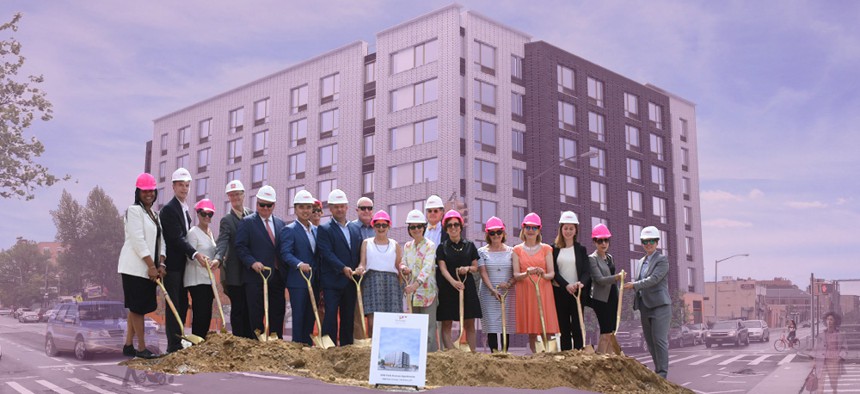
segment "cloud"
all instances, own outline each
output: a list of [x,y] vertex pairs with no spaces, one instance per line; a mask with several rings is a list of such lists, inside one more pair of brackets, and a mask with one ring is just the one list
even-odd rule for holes
[[764,197],[764,192],[758,189],[753,189],[749,192],[748,197],[751,199],[756,199]]
[[714,202],[737,201],[742,201],[744,197],[737,195],[733,194],[729,192],[720,190],[716,190],[712,191],[702,191],[700,197],[703,202]]
[[743,228],[752,227],[753,225],[751,222],[741,221],[724,218],[719,218],[703,221],[702,224],[704,227],[723,228]]
[[828,205],[819,201],[790,201],[785,203],[785,205],[791,208],[798,209],[807,209],[822,208],[826,208]]
[[849,202],[853,200],[852,198],[848,198],[840,197],[836,199],[836,205],[844,205]]

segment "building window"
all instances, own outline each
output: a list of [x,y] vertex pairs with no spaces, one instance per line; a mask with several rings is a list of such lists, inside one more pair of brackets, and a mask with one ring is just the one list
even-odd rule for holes
[[602,224],[608,227],[609,227],[608,219],[597,217],[592,216],[591,219],[591,225],[592,229],[599,224]]
[[589,125],[589,130],[592,136],[599,141],[605,141],[605,120],[603,115],[588,111],[588,115]]
[[600,107],[604,107],[604,99],[603,82],[594,78],[588,77],[587,80],[588,99],[589,103]]
[[643,218],[642,197],[642,193],[630,190],[628,190],[628,216],[634,218]]
[[[291,202],[296,194],[300,191],[305,189],[305,185],[299,185],[294,187],[288,188],[286,192],[287,195],[285,200]],[[288,205],[288,213],[291,217],[295,215],[295,210],[293,204],[285,204]],[[252,206],[256,206],[253,203]]]
[[187,154],[177,157],[176,164],[176,168],[186,168],[187,170],[189,163],[189,156],[190,155]]
[[198,129],[199,143],[204,143],[208,142],[209,138],[211,135],[211,119],[206,119],[198,123]]
[[475,149],[486,152],[496,154],[496,125],[492,123],[476,118],[474,121],[474,133]]
[[195,181],[195,193],[197,201],[207,198],[208,194],[208,178],[197,178]]
[[391,92],[391,111],[394,112],[404,109],[420,105],[428,102],[435,101],[438,97],[437,79],[435,78],[426,81],[420,82],[416,84],[403,87]]
[[251,166],[252,176],[252,188],[260,188],[266,183],[267,179],[267,162],[261,162],[263,163],[258,163]]
[[413,201],[397,204],[392,204],[388,206],[388,212],[392,219],[391,226],[394,228],[402,226],[406,219],[409,211],[414,210],[423,210],[423,201],[419,200],[417,201]]
[[691,179],[688,177],[682,177],[682,191],[683,199],[688,201],[690,200],[691,190]]
[[481,186],[481,190],[493,193],[496,193],[496,170],[497,164],[495,163],[478,159],[475,159],[473,166],[473,175],[475,182]]
[[573,70],[569,68],[559,65],[557,65],[557,87],[558,91],[570,95],[575,95],[575,74]]
[[484,43],[476,41],[474,58],[479,70],[484,73],[491,75],[495,75],[495,48]]
[[166,155],[168,150],[167,151],[168,139],[168,134],[166,133],[161,135],[161,144],[160,142],[161,154],[162,156]]
[[336,73],[325,77],[321,79],[321,104],[322,104],[339,99],[340,85],[340,78],[339,73]]
[[179,129],[177,135],[178,139],[178,150],[187,149],[190,145],[190,126],[186,126]]
[[374,192],[374,172],[363,172],[362,194],[369,194]]
[[290,123],[290,146],[294,147],[306,144],[307,134],[307,118],[303,118]]
[[238,138],[228,142],[227,155],[227,164],[229,165],[233,164],[240,163],[242,159],[242,138]]
[[476,199],[476,209],[478,214],[475,218],[475,223],[482,224],[486,222],[489,218],[497,215],[497,203],[493,201],[484,200]]
[[476,79],[474,84],[475,110],[481,111],[486,113],[495,114],[496,100],[495,102],[496,89],[495,85]]
[[575,130],[575,108],[573,104],[567,103],[562,101],[558,101],[558,126],[560,129],[571,130],[571,131]]
[[330,138],[338,135],[339,127],[339,110],[340,109],[336,108],[331,110],[320,113],[320,139]]
[[390,130],[391,139],[390,144],[392,150],[394,150],[438,140],[438,118],[433,118],[425,120],[416,122],[411,124],[407,124]]
[[523,59],[517,56],[513,55],[511,57],[511,77],[514,79],[523,80]]
[[638,128],[630,125],[625,125],[626,149],[633,151],[637,151],[637,152],[641,150],[640,143],[640,132]]
[[166,179],[166,161],[163,161],[159,163],[159,182],[164,182]]
[[654,134],[650,134],[650,148],[652,153],[654,153],[657,160],[664,160],[664,142],[663,137]]
[[523,117],[523,95],[515,92],[511,92],[511,101],[512,115],[519,117]]
[[306,152],[301,152],[289,156],[289,180],[304,179],[306,170]]
[[651,179],[653,184],[657,185],[660,191],[666,191],[666,185],[665,170],[661,167],[656,166],[652,165],[651,168]]
[[641,161],[636,159],[627,158],[627,181],[631,183],[642,184],[641,165]]
[[255,126],[261,125],[269,122],[270,106],[270,98],[265,98],[254,103],[255,121]]
[[526,191],[525,186],[525,171],[526,170],[514,167],[512,170],[512,187],[514,191],[524,192]]
[[[639,225],[629,224],[629,251],[641,251],[641,242],[640,235],[643,227]],[[633,274],[638,276],[638,271]],[[637,271],[639,268],[637,265],[636,267]],[[631,267],[635,267],[632,264]]]
[[689,261],[693,261],[694,249],[694,241],[692,237],[685,237],[685,241],[686,259]]
[[630,118],[637,119],[639,118],[638,109],[638,96],[624,92],[624,110],[625,116]]
[[[695,269],[692,267],[687,267],[687,274],[688,292],[692,292],[690,293],[696,292],[695,282]],[[692,256],[688,256],[690,257],[690,261],[692,261]]]
[[391,55],[392,74],[395,74],[436,61],[438,58],[438,41],[434,38],[433,40],[408,48],[399,51]]
[[438,180],[438,158],[434,158],[408,163],[393,167],[389,167],[389,188],[395,188]]
[[689,153],[689,149],[682,147],[681,150],[681,160],[682,170],[684,171],[688,171],[689,169],[690,160]]
[[337,170],[338,155],[338,151],[337,144],[333,144],[325,146],[319,148],[319,174],[321,175],[329,173]]
[[683,118],[680,118],[680,137],[681,141],[687,141],[689,131],[688,129],[689,125],[687,120]]
[[656,104],[649,102],[648,104],[649,116],[649,120],[652,126],[658,129],[662,129],[662,107]]
[[374,134],[370,134],[363,137],[363,158],[368,158],[374,156]]
[[158,189],[157,198],[156,202],[159,209],[159,210],[163,207],[165,198],[166,198],[165,192],[163,187]]
[[365,100],[364,103],[364,120],[368,120],[376,118],[375,117],[375,96],[374,98],[370,98]]
[[210,148],[204,148],[206,149],[199,150],[197,156],[198,159],[197,164],[197,172],[200,173],[207,171],[208,167],[210,163]]
[[577,156],[577,142],[574,140],[562,137],[559,137],[559,155],[558,159],[561,163],[559,164],[570,168],[575,168],[576,164]]
[[594,148],[597,153],[595,156],[590,158],[590,163],[591,173],[600,176],[606,176],[606,152],[604,149]]
[[692,208],[688,206],[684,206],[683,209],[685,230],[691,230],[692,216]]
[[331,179],[318,182],[318,192],[317,196],[328,196],[331,191],[338,188],[338,184],[337,179]]
[[518,206],[514,205],[512,208],[513,220],[512,226],[514,230],[513,234],[518,234],[520,231],[520,224],[523,218],[525,217],[527,208],[522,206]]
[[302,111],[307,110],[308,100],[308,85],[304,85],[299,87],[291,89],[291,114],[296,114]]
[[240,132],[243,130],[244,118],[244,108],[240,107],[229,112],[229,133],[231,134]]
[[591,184],[591,201],[598,204],[600,210],[607,211],[608,202],[607,197],[607,185],[603,183],[592,181]]
[[375,60],[374,62],[366,63],[365,66],[365,83],[368,83],[376,81],[375,72]]
[[523,160],[525,159],[524,154],[524,132],[519,130],[513,129],[512,132],[512,151],[514,159]]
[[231,170],[227,171],[225,176],[226,182],[224,183],[235,180],[241,180],[241,169],[233,169],[235,170]]
[[560,174],[560,201],[563,203],[567,203],[571,204],[575,203],[578,193],[578,179],[574,176]]
[[667,200],[656,196],[652,198],[652,206],[653,214],[659,219],[660,223],[664,224],[668,223],[667,212]]
[[268,152],[268,130],[264,130],[253,134],[253,143],[252,141],[253,149],[253,157],[258,157],[266,155]]

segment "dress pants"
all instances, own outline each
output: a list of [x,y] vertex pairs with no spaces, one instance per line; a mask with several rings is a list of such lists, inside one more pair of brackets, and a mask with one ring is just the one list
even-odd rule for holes
[[[308,286],[301,287],[289,287],[290,306],[292,311],[292,341],[313,345],[310,337],[315,323],[315,319],[308,292]],[[314,288],[314,295],[318,300],[319,292]]]
[[427,352],[434,352],[438,350],[438,342],[437,329],[436,312],[439,302],[437,297],[431,305],[426,307],[417,307],[413,306],[413,313],[420,313],[428,315],[428,337]]
[[174,352],[182,349],[181,338],[184,334],[184,327],[188,304],[188,293],[186,288],[184,287],[183,272],[177,271],[168,271],[163,280],[164,285],[170,298],[174,305],[179,316],[182,320],[181,326],[176,322],[175,318],[167,305],[165,328],[167,340],[167,352]]
[[639,308],[643,332],[646,342],[654,364],[654,369],[656,373],[664,378],[667,378],[668,366],[668,343],[669,329],[671,318],[671,305],[663,305],[652,308],[645,307],[640,299]]
[[[283,331],[285,311],[284,285],[283,280],[278,270],[274,270],[268,280],[269,325],[270,329],[270,333],[275,333],[279,338],[283,338]],[[249,282],[245,283],[246,298],[251,331],[258,330],[264,334],[264,313],[263,284],[262,280],[254,282]]]
[[214,296],[211,285],[195,285],[187,288],[191,296],[192,322],[192,334],[205,339],[209,330],[212,317],[212,305],[214,300]]
[[244,285],[239,286],[227,285],[225,287],[226,293],[230,299],[231,303],[230,319],[233,335],[251,339],[255,339],[253,332],[251,328],[248,313],[247,297]]
[[595,299],[592,299],[590,304],[597,316],[601,334],[613,333],[616,329],[618,298],[617,286],[612,286],[607,302],[603,302]]
[[[582,349],[584,345],[582,338],[582,333],[579,321],[579,312],[577,307],[575,298],[567,292],[567,290],[561,287],[557,287],[553,286],[553,290],[560,333],[560,342],[561,350],[572,350],[572,345],[576,349]],[[571,344],[571,338],[573,343]]]
[[[323,335],[328,335],[334,342],[340,346],[344,346],[353,344],[354,315],[356,300],[356,289],[351,283],[345,287],[340,289],[334,288],[324,288],[325,300],[325,315],[322,330]],[[340,319],[339,330],[338,327],[338,316]]]

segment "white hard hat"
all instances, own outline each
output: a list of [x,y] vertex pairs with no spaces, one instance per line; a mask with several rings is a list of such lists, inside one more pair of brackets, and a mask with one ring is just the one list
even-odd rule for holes
[[257,200],[261,200],[268,201],[273,203],[276,202],[276,193],[274,188],[268,185],[265,185],[259,189],[256,195]]
[[407,214],[406,221],[407,224],[423,224],[427,222],[425,216],[421,211],[417,210],[412,210]]
[[181,181],[187,181],[191,182],[192,178],[189,171],[187,169],[183,168],[179,168],[173,172],[172,177],[172,182]]
[[442,200],[439,196],[435,195],[430,195],[427,199],[425,203],[424,209],[439,208],[444,208],[444,204]]
[[229,182],[226,186],[225,190],[225,194],[236,191],[240,191],[244,192],[245,190],[243,184],[238,180],[234,180]]
[[297,192],[293,198],[292,203],[293,205],[300,204],[314,204],[315,200],[309,191],[303,189]]
[[564,211],[561,215],[559,221],[560,224],[574,224],[579,225],[579,221],[577,216],[574,212],[570,211]]
[[327,203],[330,204],[348,204],[348,200],[345,192],[339,189],[334,189],[329,193]]
[[643,228],[640,235],[640,239],[659,239],[660,237],[660,233],[658,229],[654,226],[650,226]]

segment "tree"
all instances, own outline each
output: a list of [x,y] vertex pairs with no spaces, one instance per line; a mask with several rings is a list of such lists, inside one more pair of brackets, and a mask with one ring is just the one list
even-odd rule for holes
[[118,259],[124,240],[123,222],[113,201],[100,187],[96,186],[88,195],[86,206],[83,213],[84,224],[82,241],[86,249],[86,255],[85,277],[93,284],[102,286],[110,290],[115,295],[121,294],[121,285],[120,276],[116,273]]
[[685,304],[684,299],[684,292],[679,290],[672,294],[671,293],[672,307],[672,318],[670,326],[673,327],[679,327],[689,322],[691,317],[691,312],[688,305]]
[[45,271],[50,259],[50,255],[39,250],[36,242],[17,237],[17,241],[10,249],[0,252],[0,284],[0,298],[6,304],[14,304],[28,307],[43,299]]
[[57,258],[61,279],[61,289],[79,291],[84,287],[83,272],[85,257],[85,253],[81,239],[83,235],[84,223],[84,209],[72,196],[68,191],[64,189],[57,210],[50,211],[57,231],[56,240],[61,243],[62,249]]
[[[69,179],[69,175],[59,178],[49,172],[47,168],[35,162],[34,158],[39,157],[44,151],[44,145],[34,137],[26,138],[23,132],[30,127],[37,115],[43,122],[52,119],[52,105],[46,98],[46,93],[37,86],[44,81],[44,76],[28,76],[25,81],[19,82],[16,78],[25,61],[25,57],[21,55],[21,44],[12,37],[0,42],[0,198],[6,199],[14,197],[29,200],[34,198],[35,187],[50,186],[60,180]],[[8,22],[0,25],[0,33],[9,30],[16,32],[22,15],[18,13]]]

